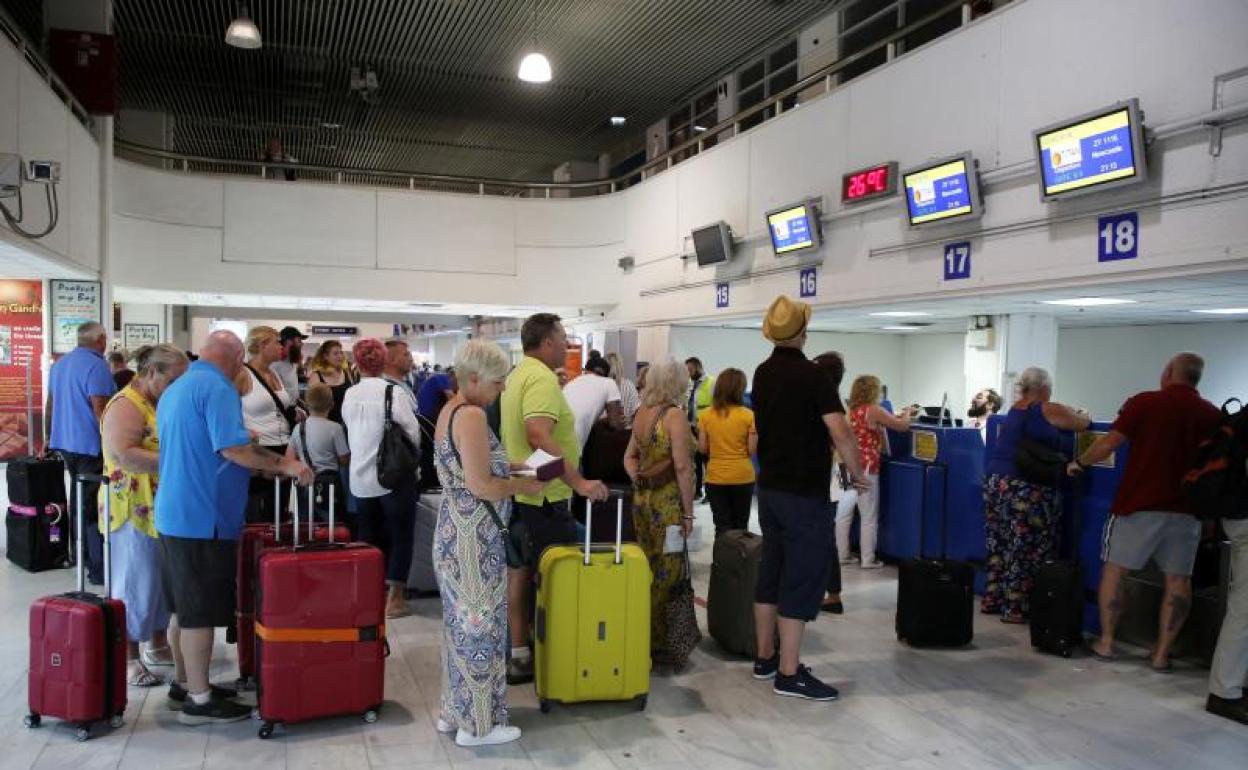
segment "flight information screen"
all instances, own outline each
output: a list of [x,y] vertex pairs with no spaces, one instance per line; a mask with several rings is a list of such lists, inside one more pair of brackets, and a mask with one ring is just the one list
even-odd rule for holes
[[815,235],[812,231],[807,205],[799,205],[790,208],[768,214],[768,224],[774,251],[778,255],[815,246]]
[[1131,123],[1131,110],[1127,105],[1104,114],[1036,133],[1038,161],[1042,176],[1043,194],[1047,197],[1106,184],[1114,181],[1131,179],[1139,174],[1138,154]]
[[910,225],[915,225],[967,216],[974,214],[975,198],[972,189],[973,183],[966,158],[960,158],[938,165],[913,171],[905,175],[904,181]]

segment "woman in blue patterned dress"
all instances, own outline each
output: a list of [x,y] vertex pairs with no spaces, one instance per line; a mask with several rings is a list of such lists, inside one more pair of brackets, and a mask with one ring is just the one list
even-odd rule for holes
[[503,391],[510,364],[502,350],[492,342],[475,339],[463,347],[454,361],[460,390],[441,412],[435,432],[435,461],[443,492],[434,543],[434,565],[442,598],[444,621],[442,698],[437,730],[455,734],[459,746],[493,745],[518,740],[521,729],[507,724],[506,683],[506,659],[508,642],[507,566],[503,537],[491,509],[503,523],[510,517],[510,498],[516,494],[540,495],[544,484],[532,478],[513,478],[505,449],[487,425],[485,410]]

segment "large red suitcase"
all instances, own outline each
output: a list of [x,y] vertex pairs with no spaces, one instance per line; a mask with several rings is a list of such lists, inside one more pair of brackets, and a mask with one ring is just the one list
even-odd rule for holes
[[[126,678],[127,654],[125,605],[122,601],[111,598],[111,550],[108,534],[104,539],[105,597],[85,591],[83,546],[83,482],[107,483],[107,477],[83,474],[77,477],[79,505],[77,535],[77,591],[38,599],[31,606],[29,618],[30,641],[28,691],[29,712],[24,721],[28,727],[39,727],[43,715],[77,723],[77,738],[81,741],[90,737],[91,722],[108,720],[113,727],[121,726],[127,701]],[[105,521],[111,521],[111,507],[105,494]]]
[[381,550],[367,544],[330,542],[299,545],[297,528],[295,546],[266,549],[259,554],[257,565],[255,634],[258,678],[258,713],[263,722],[258,734],[262,738],[271,737],[276,723],[294,723],[318,718],[357,713],[374,722],[384,698],[384,663],[388,648],[385,638],[385,564]]
[[[255,581],[257,558],[264,550],[293,542],[295,523],[280,523],[276,516],[273,524],[245,524],[239,540],[237,575],[237,603],[235,633],[239,671],[238,685],[242,688],[253,687],[256,671],[254,626],[255,616]],[[300,533],[308,542],[329,541],[329,527],[323,524],[314,524],[310,519],[307,528]],[[351,540],[348,527],[336,525],[333,540],[343,542]],[[280,499],[281,478],[277,478],[275,495]],[[330,505],[334,504],[334,489],[329,489]],[[310,507],[314,491],[310,486],[308,491]]]

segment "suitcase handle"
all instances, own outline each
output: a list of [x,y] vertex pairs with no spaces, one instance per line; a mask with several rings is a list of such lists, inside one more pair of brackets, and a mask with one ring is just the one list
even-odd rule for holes
[[[307,536],[308,546],[312,545],[315,540],[314,535],[315,481],[308,486]],[[334,484],[329,484],[328,545],[340,545],[335,543],[335,522],[334,511],[335,501]],[[298,508],[296,504],[295,509],[292,529],[293,533],[293,547],[297,549],[301,547],[299,539],[299,517]],[[278,498],[280,501],[280,491],[281,477],[277,477]],[[292,485],[297,495],[297,482],[292,480]],[[275,522],[275,528],[280,534],[280,525]]]
[[[591,543],[592,521],[592,511],[593,501],[586,497],[586,515],[583,565],[590,566],[592,547]],[[622,564],[622,521],[624,500],[622,495],[616,497],[617,501],[617,529],[614,550],[614,564]]]
[[85,512],[87,503],[84,493],[84,484],[89,483],[97,483],[105,486],[105,502],[103,536],[103,550],[104,594],[105,598],[111,598],[111,531],[112,527],[111,506],[111,494],[107,488],[110,479],[106,475],[82,473],[76,476],[74,481],[77,487],[76,540],[76,582],[78,594],[86,592],[85,569],[85,531],[86,521]]

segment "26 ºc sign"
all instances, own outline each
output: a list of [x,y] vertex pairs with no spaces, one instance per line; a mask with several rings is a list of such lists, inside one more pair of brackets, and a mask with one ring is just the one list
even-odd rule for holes
[[726,281],[715,285],[715,306],[717,309],[722,308],[728,308],[730,299],[729,285]]
[[957,280],[971,278],[971,246],[970,241],[946,244],[944,248],[943,270],[944,280]]
[[816,296],[817,292],[817,268],[813,267],[802,268],[799,274],[799,296],[802,298],[811,298]]

